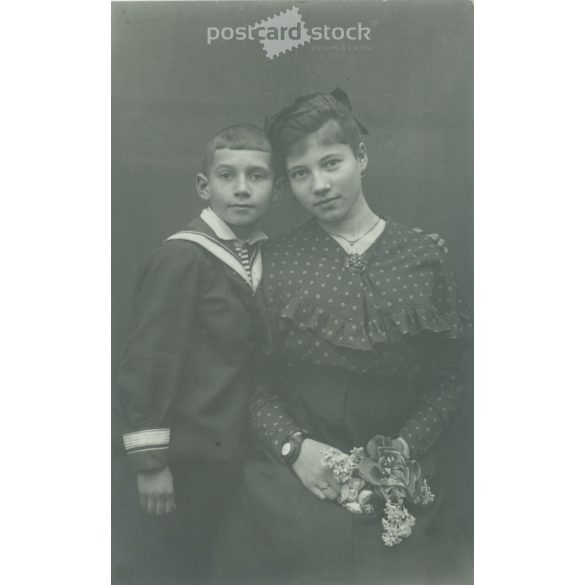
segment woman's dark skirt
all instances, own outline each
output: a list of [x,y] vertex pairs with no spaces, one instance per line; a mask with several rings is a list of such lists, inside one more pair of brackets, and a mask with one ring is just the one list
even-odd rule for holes
[[[241,489],[236,490],[226,525],[221,531],[212,569],[211,585],[380,585],[469,585],[472,581],[470,553],[446,499],[434,451],[424,458],[423,469],[436,496],[434,503],[429,506],[411,509],[417,520],[412,535],[398,545],[388,548],[383,543],[381,518],[355,515],[328,501],[320,501],[302,485],[292,470],[258,447],[246,465]],[[287,399],[287,408],[299,423],[309,430],[313,438],[348,452],[352,446],[365,445],[374,434],[395,434],[409,414],[410,402],[405,381],[349,375],[347,371],[321,368],[308,368]]]

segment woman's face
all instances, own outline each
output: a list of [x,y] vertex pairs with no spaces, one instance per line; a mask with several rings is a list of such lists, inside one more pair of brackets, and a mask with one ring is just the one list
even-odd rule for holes
[[361,174],[367,166],[367,158],[364,144],[359,144],[357,157],[348,145],[331,141],[331,124],[338,124],[334,121],[329,121],[317,131],[295,144],[286,158],[285,164],[291,189],[298,202],[308,211],[320,221],[328,223],[340,222],[358,213],[362,203],[365,203],[361,182]]

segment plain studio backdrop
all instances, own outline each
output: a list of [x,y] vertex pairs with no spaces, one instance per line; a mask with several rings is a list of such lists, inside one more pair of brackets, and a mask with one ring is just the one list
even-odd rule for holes
[[[112,343],[113,373],[128,332],[132,288],[139,263],[148,252],[198,214],[204,205],[195,194],[194,181],[207,141],[222,127],[243,122],[263,125],[265,116],[288,104],[298,95],[330,91],[339,86],[349,94],[356,117],[371,133],[364,137],[370,159],[363,188],[375,213],[444,236],[465,300],[471,305],[473,296],[473,7],[470,1],[457,0],[325,2],[145,2],[112,4]],[[112,431],[112,530],[113,583],[139,583],[136,550],[154,555],[158,544],[155,522],[142,519],[136,495],[135,477],[126,465],[120,437],[120,423],[114,408]],[[268,60],[257,40],[207,40],[207,29],[244,26],[258,22],[296,5],[306,26],[349,27],[361,23],[371,29],[371,41],[315,40]],[[448,475],[461,522],[472,539],[473,494],[472,363],[469,356],[468,396],[462,413],[446,437],[449,456]],[[290,197],[276,203],[261,226],[272,237],[301,223],[307,216]]]

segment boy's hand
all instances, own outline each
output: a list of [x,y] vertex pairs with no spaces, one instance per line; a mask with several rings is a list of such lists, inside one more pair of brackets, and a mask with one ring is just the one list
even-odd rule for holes
[[320,499],[335,500],[341,491],[341,487],[331,471],[322,466],[321,461],[325,451],[330,446],[308,438],[303,441],[298,459],[292,465],[293,470],[305,487]]
[[[448,253],[448,249],[446,245],[445,241],[439,234],[433,233],[431,234],[424,234],[426,238],[427,238],[436,243],[438,247],[442,249],[446,253]],[[422,229],[418,228],[412,228],[416,232],[422,234],[424,233]]]
[[174,490],[173,478],[169,467],[161,469],[139,472],[137,476],[137,483],[141,506],[149,514],[154,514],[158,515],[167,514],[175,510]]

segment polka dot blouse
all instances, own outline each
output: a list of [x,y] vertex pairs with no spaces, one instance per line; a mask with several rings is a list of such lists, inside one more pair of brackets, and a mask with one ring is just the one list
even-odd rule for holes
[[[419,456],[430,447],[459,405],[463,386],[459,351],[471,338],[471,320],[457,292],[455,280],[444,252],[425,236],[392,221],[387,221],[383,232],[363,254],[351,255],[313,219],[298,229],[267,243],[263,251],[264,271],[262,293],[269,316],[264,352],[271,360],[276,357],[293,371],[301,363],[339,367],[351,371],[383,376],[401,376],[422,363],[419,378],[421,389],[418,407],[399,433],[409,444],[412,456]],[[276,384],[259,384],[251,405],[251,423],[257,434],[277,453],[282,441],[299,427],[287,413]]]

